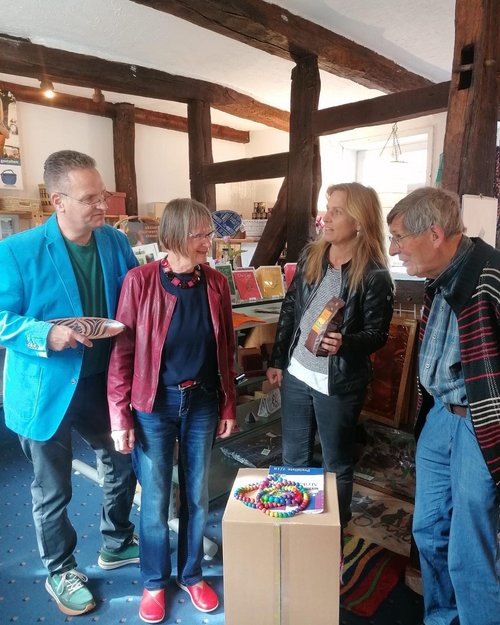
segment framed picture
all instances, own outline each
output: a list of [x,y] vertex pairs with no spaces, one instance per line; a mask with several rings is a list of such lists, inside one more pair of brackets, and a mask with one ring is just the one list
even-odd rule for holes
[[271,266],[261,266],[257,268],[256,273],[257,281],[264,299],[268,299],[283,298],[285,293],[284,292],[283,275],[282,277],[281,267],[277,265]]
[[413,319],[394,317],[390,324],[389,337],[385,346],[371,355],[374,377],[368,388],[367,396],[361,414],[377,421],[396,428],[407,420],[412,387],[414,380],[413,374],[416,361],[416,341],[418,321]]
[[17,215],[5,214],[0,216],[0,240],[4,239],[13,234],[19,232],[19,216]]
[[159,258],[159,248],[157,243],[151,243],[137,246],[133,246],[132,249],[140,264],[144,264],[152,262]]

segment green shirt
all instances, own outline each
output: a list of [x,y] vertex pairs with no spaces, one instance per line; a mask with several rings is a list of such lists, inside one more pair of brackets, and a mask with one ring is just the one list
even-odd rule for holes
[[[104,282],[101,263],[93,234],[90,242],[86,245],[79,245],[64,238],[73,268],[78,286],[84,316],[97,317],[107,317],[108,313],[105,297]],[[80,377],[82,378],[106,371],[110,346],[110,339],[94,339],[92,348],[84,347],[84,355]]]

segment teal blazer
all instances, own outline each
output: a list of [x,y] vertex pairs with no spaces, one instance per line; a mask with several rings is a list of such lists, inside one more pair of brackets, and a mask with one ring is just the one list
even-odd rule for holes
[[[76,388],[82,365],[84,346],[55,353],[47,348],[47,335],[52,326],[47,320],[62,317],[82,316],[83,312],[78,287],[69,256],[54,213],[45,224],[0,241],[0,344],[7,349],[4,370],[4,412],[7,427],[22,436],[36,440],[49,440],[58,428],[68,408]],[[103,272],[108,317],[114,317],[121,287],[125,274],[138,263],[124,233],[105,225],[94,232]]]

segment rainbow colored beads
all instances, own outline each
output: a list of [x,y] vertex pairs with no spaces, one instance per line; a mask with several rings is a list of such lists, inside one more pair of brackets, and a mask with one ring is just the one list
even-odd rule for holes
[[[274,518],[288,518],[301,512],[308,507],[310,500],[310,496],[306,489],[302,484],[284,479],[278,475],[269,475],[261,482],[237,488],[234,492],[234,497],[249,507],[259,509],[266,514]],[[248,496],[248,493],[256,492],[254,499]],[[285,507],[285,510],[277,510],[275,509]]]

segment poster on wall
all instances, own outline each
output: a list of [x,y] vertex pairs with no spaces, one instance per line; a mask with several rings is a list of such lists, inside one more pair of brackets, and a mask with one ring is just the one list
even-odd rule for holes
[[464,194],[462,197],[462,216],[465,228],[465,234],[470,237],[479,237],[491,245],[495,247],[497,224],[497,220],[498,202],[497,198]]
[[16,101],[12,92],[0,90],[0,189],[22,189],[21,160],[19,140],[19,129],[17,115]]

